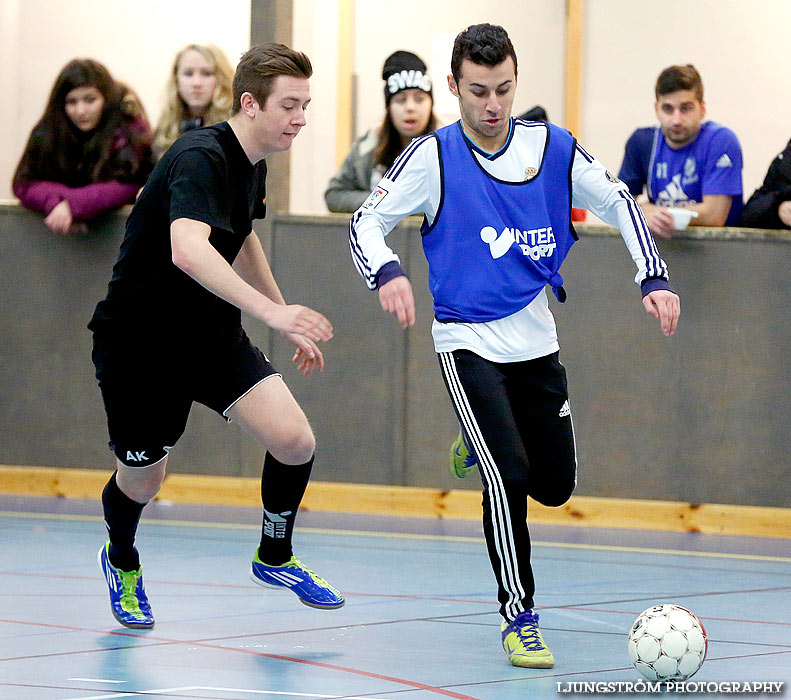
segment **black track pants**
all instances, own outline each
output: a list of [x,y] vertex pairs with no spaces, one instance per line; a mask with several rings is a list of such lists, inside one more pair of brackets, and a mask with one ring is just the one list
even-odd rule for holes
[[466,350],[438,354],[444,379],[460,422],[478,458],[483,484],[483,526],[490,559],[497,582],[501,614],[508,622],[533,605],[535,585],[530,559],[530,539],[527,524],[527,496],[545,505],[560,506],[570,498],[576,484],[576,461],[573,428],[569,405],[565,370],[558,360],[558,353],[528,361],[509,363],[494,363]]

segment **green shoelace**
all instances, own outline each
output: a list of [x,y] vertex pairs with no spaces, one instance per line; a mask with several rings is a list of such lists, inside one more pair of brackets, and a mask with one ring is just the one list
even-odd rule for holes
[[139,572],[125,572],[118,570],[120,576],[122,589],[121,598],[121,607],[127,612],[135,616],[144,617],[139,605],[139,601],[136,594],[136,589],[140,574]]

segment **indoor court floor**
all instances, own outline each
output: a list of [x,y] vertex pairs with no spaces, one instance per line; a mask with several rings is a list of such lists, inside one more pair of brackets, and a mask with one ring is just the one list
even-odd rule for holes
[[786,697],[791,676],[791,540],[578,527],[533,526],[533,560],[538,586],[536,603],[546,641],[557,659],[554,670],[512,668],[502,650],[494,584],[479,523],[469,521],[304,512],[297,521],[294,552],[311,568],[345,592],[347,605],[336,611],[318,611],[301,605],[291,593],[259,588],[247,576],[259,533],[258,509],[157,504],[147,507],[138,540],[147,588],[157,622],[153,631],[120,628],[110,613],[106,586],[96,558],[105,536],[99,502],[0,496],[0,699],[97,700],[116,698],[160,698],[242,700],[308,700],[330,698],[378,700],[428,700],[435,698],[502,700],[564,697],[573,682],[638,681],[626,651],[627,632],[638,613],[655,603],[674,602],[689,608],[701,618],[709,636],[708,658],[692,681],[784,681]]

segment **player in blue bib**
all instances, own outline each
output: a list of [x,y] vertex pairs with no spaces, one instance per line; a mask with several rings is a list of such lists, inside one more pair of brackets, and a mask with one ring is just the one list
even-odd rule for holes
[[697,213],[690,224],[701,226],[732,226],[739,221],[742,209],[742,154],[739,142],[733,131],[715,122],[703,122],[706,113],[702,80],[693,65],[667,67],[660,75],[655,86],[656,101],[655,108],[660,127],[638,128],[628,140],[619,176],[634,196],[645,193],[647,200],[641,206],[652,232],[662,238],[671,238],[675,231],[672,215],[663,208],[672,207],[688,208]]
[[[623,184],[580,146],[567,130],[545,123],[510,118],[516,86],[517,62],[513,46],[504,28],[484,23],[467,28],[455,39],[448,87],[459,102],[462,120],[410,142],[350,222],[350,248],[356,267],[370,288],[378,290],[381,305],[406,328],[415,322],[415,307],[410,282],[384,238],[405,215],[423,214],[422,240],[428,264],[435,319],[431,331],[444,380],[463,431],[455,444],[459,459],[458,477],[478,467],[483,484],[483,529],[500,602],[502,644],[511,665],[551,669],[555,658],[543,639],[534,607],[535,584],[531,563],[527,511],[528,496],[546,506],[560,506],[569,499],[576,485],[577,467],[572,416],[564,368],[559,359],[556,327],[548,305],[546,287],[565,300],[560,267],[577,236],[571,223],[571,206],[585,208],[619,229],[635,264],[645,310],[659,319],[665,335],[673,334],[680,310],[678,297],[669,288],[667,270],[638,206]],[[459,449],[464,441],[469,447],[464,460]]]
[[[460,122],[436,131],[443,168],[443,204],[432,225],[423,226],[423,246],[429,265],[429,283],[434,301],[435,317],[441,321],[485,322],[503,318],[524,309],[549,284],[561,301],[565,299],[559,268],[577,237],[571,225],[571,200],[568,182],[576,141],[568,132],[548,124],[546,148],[540,170],[529,180],[510,183],[493,179],[479,164],[471,151]],[[458,275],[459,261],[464,261],[466,274]],[[462,230],[479,234],[470,237],[458,235]]]

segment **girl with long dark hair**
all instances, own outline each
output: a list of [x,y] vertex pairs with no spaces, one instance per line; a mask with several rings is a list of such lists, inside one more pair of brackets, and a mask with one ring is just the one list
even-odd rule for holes
[[58,234],[81,233],[86,231],[85,223],[108,211],[133,202],[151,169],[151,129],[138,99],[129,88],[115,81],[105,66],[92,59],[74,59],[61,70],[52,89],[43,115],[32,131],[13,178],[13,192],[24,207],[44,214],[47,226]]

